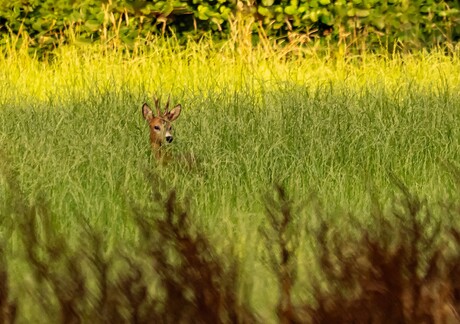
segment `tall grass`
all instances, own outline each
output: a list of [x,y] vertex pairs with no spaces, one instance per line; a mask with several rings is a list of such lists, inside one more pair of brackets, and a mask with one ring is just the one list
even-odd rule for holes
[[[52,204],[65,215],[60,221],[65,229],[76,212],[91,216],[92,221],[114,229],[115,234],[123,230],[122,214],[129,200],[144,197],[147,189],[144,179],[145,170],[154,169],[183,194],[189,191],[196,199],[194,206],[207,216],[202,221],[212,226],[231,226],[261,210],[260,193],[274,181],[284,183],[301,197],[314,190],[329,203],[339,206],[365,206],[366,188],[371,183],[384,193],[392,191],[387,172],[394,172],[411,187],[430,195],[447,194],[449,181],[442,164],[459,162],[459,109],[460,65],[457,51],[446,56],[442,51],[412,55],[378,55],[318,57],[312,54],[277,56],[261,48],[254,48],[241,56],[230,46],[215,45],[210,41],[181,47],[172,40],[158,39],[136,53],[127,54],[121,49],[61,47],[50,62],[41,62],[21,52],[8,52],[0,57],[1,77],[0,97],[1,141],[4,152],[11,158],[26,191],[31,194],[39,191],[52,192]],[[174,101],[184,104],[184,113],[175,125],[176,141],[170,148],[176,154],[194,154],[199,164],[191,170],[180,162],[158,171],[149,153],[148,132],[139,107],[154,94],[166,96],[171,93]],[[236,219],[225,223],[215,216],[223,213]]]
[[[360,217],[370,206],[370,192],[378,191],[383,201],[395,193],[390,174],[394,174],[413,190],[433,201],[453,196],[454,180],[445,165],[458,165],[460,156],[460,61],[458,49],[443,49],[415,54],[382,54],[342,55],[339,51],[317,56],[314,50],[264,45],[252,47],[235,43],[215,44],[210,40],[181,46],[173,39],[156,39],[130,53],[116,47],[90,46],[62,46],[47,60],[41,61],[29,56],[26,50],[4,49],[0,61],[0,141],[2,158],[14,172],[26,197],[33,202],[41,193],[47,196],[52,214],[52,227],[71,238],[79,237],[81,223],[85,222],[102,231],[110,249],[120,240],[137,241],[135,226],[128,220],[133,205],[150,206],[148,174],[160,175],[165,184],[164,191],[175,188],[179,201],[190,196],[192,213],[199,215],[195,221],[207,232],[219,251],[231,247],[244,263],[244,273],[261,273],[261,279],[252,282],[253,302],[257,307],[267,302],[277,303],[270,293],[274,283],[268,284],[262,275],[268,271],[259,262],[262,246],[257,230],[263,221],[264,205],[262,195],[274,183],[279,183],[293,194],[293,200],[305,200],[314,192],[320,197],[326,210],[352,210]],[[143,102],[151,100],[153,94],[166,98],[170,93],[174,102],[183,104],[183,112],[174,125],[175,141],[167,148],[177,159],[166,166],[158,166],[150,151],[147,126],[139,111]],[[340,218],[329,220],[346,231],[352,229],[353,225]],[[197,160],[191,165],[185,162],[190,154]],[[363,222],[373,222],[366,216],[361,216]],[[310,262],[307,252],[301,262]]]
[[[43,198],[31,203],[23,194],[13,172],[2,164],[2,169],[10,195],[1,211],[4,222],[14,220],[9,226],[2,225],[3,232],[15,233],[20,239],[13,257],[5,251],[9,243],[3,235],[0,239],[0,321],[7,323],[21,322],[164,323],[267,323],[358,323],[405,322],[456,323],[459,319],[459,255],[460,233],[455,220],[459,215],[458,201],[448,199],[438,204],[428,204],[395,180],[402,193],[401,198],[392,198],[392,208],[384,210],[376,200],[368,216],[376,225],[362,225],[354,214],[333,213],[356,226],[353,233],[332,225],[321,206],[316,206],[315,213],[305,212],[305,205],[294,201],[282,186],[277,186],[275,192],[265,197],[266,221],[260,226],[261,240],[264,245],[259,251],[266,260],[265,272],[246,272],[237,251],[218,251],[203,231],[196,227],[185,203],[178,201],[175,191],[165,192],[156,176],[151,176],[154,208],[136,206],[132,214],[139,237],[135,242],[118,241],[116,251],[105,251],[105,234],[84,225],[76,242],[54,228],[50,221],[53,212]],[[249,301],[253,295],[264,295],[262,306]],[[23,269],[11,265],[11,259],[16,263],[22,261]],[[250,286],[257,282],[264,282],[265,288]],[[435,210],[442,218],[433,218]],[[308,218],[309,224],[302,223],[302,218]],[[310,252],[309,258],[305,258],[304,252]]]

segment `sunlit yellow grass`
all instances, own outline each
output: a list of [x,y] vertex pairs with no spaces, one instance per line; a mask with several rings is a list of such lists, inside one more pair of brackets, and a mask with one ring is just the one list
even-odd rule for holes
[[460,69],[459,50],[440,48],[432,51],[413,54],[390,53],[382,54],[342,55],[317,55],[307,49],[299,48],[295,51],[279,53],[276,49],[267,50],[266,46],[255,46],[242,52],[227,44],[215,44],[210,40],[181,46],[173,39],[165,40],[158,38],[134,53],[130,53],[122,48],[110,48],[102,45],[84,46],[63,46],[55,51],[47,61],[40,61],[28,54],[27,50],[4,50],[0,56],[0,68],[3,72],[0,78],[4,90],[0,92],[0,102],[23,100],[27,98],[31,100],[46,100],[51,96],[64,98],[70,95],[84,98],[90,89],[98,88],[101,92],[109,90],[116,92],[124,86],[139,92],[156,92],[181,94],[211,91],[217,92],[249,90],[256,95],[264,91],[274,89],[273,83],[286,82],[310,88],[344,86],[355,91],[377,84],[383,86],[390,93],[401,90],[406,86],[405,82],[417,83],[418,87],[430,89],[454,87],[460,83]]

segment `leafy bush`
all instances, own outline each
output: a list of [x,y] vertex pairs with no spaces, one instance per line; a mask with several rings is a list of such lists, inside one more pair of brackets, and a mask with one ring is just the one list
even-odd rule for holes
[[341,0],[337,1],[325,0],[273,0],[251,1],[227,0],[150,1],[140,0],[135,2],[124,0],[105,1],[95,0],[74,1],[0,0],[0,33],[6,34],[10,33],[30,37],[32,47],[52,48],[63,42],[73,40],[85,42],[104,41],[116,39],[130,46],[136,41],[146,39],[152,33],[174,33],[185,39],[189,37],[198,37],[206,32],[210,32],[216,37],[227,38],[235,26],[234,19],[246,19],[252,32],[263,31],[264,35],[280,37],[303,35],[308,40],[315,38],[338,42],[362,40],[369,44],[391,44],[398,42],[417,48],[445,42],[459,41],[460,33],[460,6],[458,1],[404,0],[377,1],[373,0]]

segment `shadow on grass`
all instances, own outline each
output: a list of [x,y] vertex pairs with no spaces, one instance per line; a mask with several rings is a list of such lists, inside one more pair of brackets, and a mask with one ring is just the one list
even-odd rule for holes
[[[4,184],[8,188],[2,216],[4,232],[15,232],[21,237],[23,254],[33,281],[28,288],[38,312],[31,317],[47,322],[84,323],[251,323],[266,322],[248,304],[249,297],[239,294],[239,264],[232,255],[219,255],[204,233],[194,226],[185,203],[178,201],[174,190],[168,191],[154,190],[153,199],[158,209],[134,208],[133,215],[139,231],[139,241],[107,254],[103,235],[82,224],[81,242],[77,246],[53,229],[50,210],[45,199],[35,199],[34,203],[26,199],[13,175],[6,173]],[[278,186],[265,200],[267,220],[261,227],[271,270],[278,283],[278,302],[274,311],[280,323],[459,323],[460,295],[460,232],[452,220],[460,216],[460,204],[456,201],[438,205],[447,221],[435,215],[427,203],[409,192],[402,184],[395,180],[402,194],[400,198],[395,198],[391,207],[386,210],[375,201],[372,211],[373,228],[363,226],[351,216],[346,216],[357,228],[357,235],[339,233],[327,221],[318,207],[316,226],[308,226],[308,234],[314,238],[317,269],[311,272],[311,286],[298,287],[298,252],[300,248],[298,219],[306,213],[292,200],[283,187]],[[0,245],[0,323],[11,323],[26,316],[20,312],[27,308],[11,285],[6,253],[8,238],[7,234]],[[313,298],[307,302],[294,302],[293,288],[308,290]],[[159,187],[152,179],[153,188]]]

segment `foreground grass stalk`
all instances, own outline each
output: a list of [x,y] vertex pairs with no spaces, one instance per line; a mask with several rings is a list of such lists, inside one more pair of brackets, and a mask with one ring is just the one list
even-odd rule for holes
[[294,219],[295,214],[299,213],[299,208],[294,207],[283,187],[277,185],[276,190],[276,197],[266,197],[266,215],[270,225],[261,229],[262,233],[265,238],[270,259],[272,270],[276,275],[279,286],[280,294],[277,307],[277,315],[281,324],[292,323],[299,322],[299,318],[296,314],[292,299],[296,276],[296,261],[295,257],[298,246],[298,242],[292,228],[295,226]]
[[[76,249],[70,240],[54,230],[49,219],[53,214],[44,202],[27,203],[20,192],[12,192],[14,210],[3,210],[4,217],[13,213],[22,219],[17,229],[22,239],[23,261],[28,266],[20,270],[22,274],[34,273],[33,281],[23,282],[28,292],[24,296],[8,268],[1,272],[2,286],[1,295],[2,321],[9,324],[17,320],[45,318],[49,321],[67,323],[90,321],[95,323],[118,322],[152,322],[253,323],[271,321],[282,323],[380,323],[385,321],[415,323],[428,321],[436,324],[459,321],[460,302],[457,292],[459,284],[456,271],[459,267],[459,229],[455,226],[432,218],[434,208],[400,185],[403,195],[395,199],[393,207],[386,211],[375,205],[373,213],[379,226],[371,228],[359,224],[353,215],[334,215],[347,218],[359,227],[359,235],[343,232],[337,236],[337,229],[321,217],[316,230],[309,229],[317,244],[314,254],[317,261],[317,268],[312,267],[301,273],[315,279],[309,286],[304,278],[298,277],[299,253],[305,247],[299,239],[302,230],[296,220],[306,211],[292,201],[283,187],[277,187],[274,195],[266,199],[266,211],[267,223],[261,227],[265,243],[265,254],[270,257],[270,270],[278,285],[278,302],[273,311],[277,319],[261,317],[247,302],[249,296],[241,296],[238,292],[239,278],[238,267],[232,266],[237,260],[235,254],[217,253],[204,233],[196,227],[187,211],[187,205],[178,201],[175,191],[154,193],[155,208],[149,212],[139,207],[135,209],[134,219],[141,235],[135,245],[120,240],[118,249],[101,256],[101,243],[106,246],[105,239],[90,228],[82,232],[82,244]],[[459,217],[457,205],[453,200],[451,204],[441,203],[443,213]],[[311,300],[303,301],[296,298],[295,291],[309,292]],[[34,313],[23,313],[21,309],[30,309],[30,301],[38,301]],[[16,262],[22,257],[6,255],[8,259]],[[17,205],[22,200],[26,205]]]

